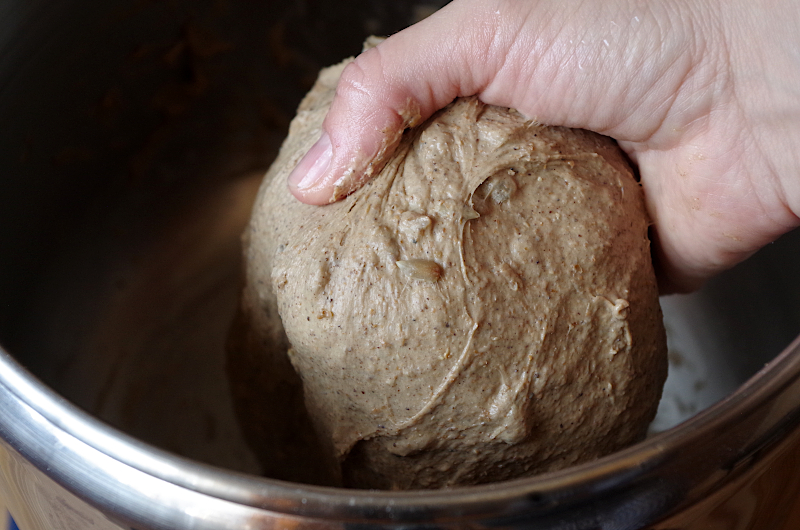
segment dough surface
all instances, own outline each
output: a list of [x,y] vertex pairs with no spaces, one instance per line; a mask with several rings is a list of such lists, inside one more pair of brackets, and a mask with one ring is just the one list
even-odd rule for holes
[[[667,369],[666,343],[647,237],[648,223],[640,187],[615,143],[590,132],[535,125],[513,110],[487,106],[473,98],[459,99],[417,128],[407,131],[394,155],[371,182],[342,201],[321,208],[301,204],[288,193],[286,176],[317,138],[343,64],[322,71],[316,85],[302,103],[280,153],[260,189],[245,240],[246,270],[239,331],[249,337],[230,353],[245,373],[249,362],[281,365],[279,370],[266,369],[239,386],[240,402],[289,371],[286,356],[302,380],[306,406],[332,468],[330,481],[348,486],[399,489],[437,488],[497,481],[559,469],[605,455],[642,439],[656,411]],[[289,351],[276,317],[279,313],[290,345]]]

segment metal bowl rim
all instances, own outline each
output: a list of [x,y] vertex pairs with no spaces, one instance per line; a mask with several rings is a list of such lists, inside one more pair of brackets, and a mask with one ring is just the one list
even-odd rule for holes
[[[328,517],[332,511],[346,513],[356,509],[428,509],[432,507],[466,513],[489,512],[529,495],[564,497],[592,490],[623,487],[631,473],[640,474],[658,465],[668,455],[687,447],[711,431],[725,427],[744,415],[752,412],[800,377],[800,335],[781,353],[731,395],[679,425],[649,438],[631,447],[595,461],[557,472],[500,483],[447,490],[394,492],[313,486],[286,482],[234,472],[180,457],[131,437],[83,411],[39,381],[6,352],[0,349],[0,384],[55,426],[93,448],[139,471],[189,490],[247,506],[288,514],[297,513],[297,506],[302,506],[302,516]],[[783,417],[775,420],[773,427],[792,418]],[[800,415],[799,403],[793,415]]]

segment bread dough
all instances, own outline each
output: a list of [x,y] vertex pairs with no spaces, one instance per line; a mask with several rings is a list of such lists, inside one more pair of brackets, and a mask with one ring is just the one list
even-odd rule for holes
[[[484,105],[475,98],[458,99],[418,128],[407,131],[395,153],[374,180],[342,201],[323,207],[300,204],[287,190],[286,176],[318,137],[343,64],[325,70],[301,105],[280,153],[260,189],[245,240],[246,282],[242,298],[241,333],[249,334],[246,351],[231,354],[285,364],[276,314],[280,313],[291,348],[287,355],[302,381],[307,409],[333,467],[333,479],[347,486],[398,489],[434,488],[491,482],[559,469],[602,456],[642,439],[656,411],[667,369],[666,343],[647,237],[648,224],[641,189],[622,154],[611,140],[589,132],[536,125],[513,110]],[[257,393],[259,384],[270,385],[267,374],[240,391]]]

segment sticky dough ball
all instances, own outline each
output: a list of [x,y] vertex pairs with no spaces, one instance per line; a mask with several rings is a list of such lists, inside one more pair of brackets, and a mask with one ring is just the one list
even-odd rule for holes
[[420,126],[405,133],[395,154],[369,184],[338,203],[322,207],[301,204],[287,191],[286,176],[319,135],[342,65],[326,69],[301,105],[282,150],[261,187],[245,240],[246,281],[242,301],[242,321],[252,335],[250,356],[256,356],[275,332],[278,313],[291,348],[273,355],[286,355],[302,381],[305,405],[337,480],[346,486],[398,489],[434,488],[491,482],[559,469],[611,453],[642,439],[655,413],[666,374],[666,345],[647,236],[648,222],[641,189],[619,148],[610,139],[584,131],[536,125],[513,110],[485,105],[474,98],[459,99]]

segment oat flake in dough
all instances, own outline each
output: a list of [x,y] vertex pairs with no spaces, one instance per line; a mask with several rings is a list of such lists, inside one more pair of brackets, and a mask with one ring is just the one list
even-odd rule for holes
[[279,312],[292,349],[287,353],[303,384],[306,405],[329,459],[341,465],[333,473],[345,486],[399,489],[433,488],[490,482],[554,470],[605,455],[642,439],[656,410],[667,368],[665,337],[650,254],[642,192],[617,147],[611,140],[585,131],[538,126],[514,111],[486,105],[473,98],[459,99],[417,128],[406,132],[395,154],[371,182],[340,202],[322,208],[300,204],[287,191],[287,175],[317,138],[343,64],[324,70],[300,107],[284,146],[261,187],[245,239],[246,280],[240,316],[251,337],[248,355],[284,356],[268,346],[277,332],[276,316]]

